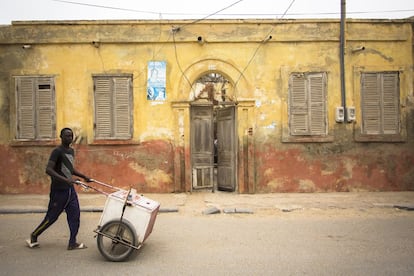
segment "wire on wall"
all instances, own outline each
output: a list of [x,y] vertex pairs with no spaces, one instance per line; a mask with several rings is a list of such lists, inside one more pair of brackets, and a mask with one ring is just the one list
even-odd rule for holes
[[193,90],[193,86],[192,84],[186,75],[181,66],[179,60],[177,51],[177,47],[175,37],[175,33],[180,30],[178,29],[173,29],[172,32],[173,41],[175,57],[176,62],[182,75],[188,83],[190,85],[190,89],[191,91]]
[[239,0],[223,8],[200,19],[195,20],[191,22],[177,27],[173,27],[171,33],[172,33],[174,49],[176,62],[182,75],[188,83],[190,87],[190,89],[193,93],[193,85],[186,75],[180,64],[177,51],[177,44],[175,38],[176,33],[183,29],[185,27],[195,24],[204,20],[220,12],[230,8],[239,3],[243,1],[244,0]]
[[[273,25],[267,34],[262,40],[256,48],[251,57],[246,65],[240,73],[240,74],[234,85],[235,92],[236,92],[237,90],[237,86],[242,76],[244,76],[244,74],[247,69],[255,57],[260,48],[268,41],[271,39],[272,39],[272,35],[271,35],[274,29],[274,25]],[[280,19],[282,19],[287,13],[292,6],[294,4],[295,0],[292,0],[287,8],[283,14]],[[237,94],[235,93],[235,94],[237,98]]]
[[[98,54],[100,62],[101,62],[102,67],[102,71],[106,74],[105,64],[103,58],[101,54],[101,44],[102,43],[93,41],[92,43],[96,49],[96,53]],[[99,46],[96,46],[97,45]]]
[[[166,42],[168,42],[172,36],[174,49],[175,58],[177,65],[182,75],[190,86],[191,90],[193,90],[193,85],[186,75],[180,63],[179,59],[176,39],[176,35],[179,31],[188,26],[193,25],[209,18],[222,12],[244,1],[245,0],[237,0],[229,5],[203,17],[182,25],[180,26],[173,27]],[[158,12],[129,9],[98,5],[77,2],[64,0],[53,0],[53,1],[66,3],[80,5],[110,9],[142,13],[155,14],[159,15],[160,24],[159,41],[161,40],[162,30],[162,26],[161,22],[162,18],[162,13]],[[253,61],[261,47],[268,41],[272,38],[272,33],[275,27],[274,24],[269,31],[263,39],[259,43],[252,55],[243,69],[235,82],[234,87],[235,91],[237,91],[237,86],[240,80],[244,75],[247,69]],[[167,44],[163,44],[156,52],[155,47],[155,43],[152,52],[152,59],[155,60],[157,56],[165,46]],[[284,18],[293,5],[296,0],[292,0],[289,5],[279,19]],[[104,68],[103,60],[98,48],[98,53],[100,57],[103,66]],[[134,79],[141,75],[145,71],[143,70]]]

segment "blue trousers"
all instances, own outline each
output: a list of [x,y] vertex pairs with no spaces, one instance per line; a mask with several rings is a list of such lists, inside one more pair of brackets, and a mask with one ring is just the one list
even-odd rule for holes
[[43,220],[36,229],[32,232],[32,236],[36,238],[40,235],[47,229],[55,222],[56,222],[62,212],[65,211],[67,215],[67,220],[70,232],[69,245],[74,245],[76,242],[76,236],[77,236],[80,224],[80,210],[78,198],[77,194],[73,186],[67,190],[51,190],[50,194],[50,198],[47,212]]

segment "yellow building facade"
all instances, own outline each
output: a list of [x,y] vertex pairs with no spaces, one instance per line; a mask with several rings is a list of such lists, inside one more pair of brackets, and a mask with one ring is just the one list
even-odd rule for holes
[[198,21],[75,21],[15,22],[11,25],[0,26],[0,127],[1,193],[43,193],[49,190],[49,181],[44,172],[51,149],[59,143],[59,131],[64,127],[73,128],[76,137],[73,146],[76,152],[78,169],[98,180],[123,187],[132,187],[143,192],[179,192],[201,190],[222,190],[242,193],[412,190],[414,186],[413,21],[408,20],[347,20],[343,48],[343,68],[341,61],[340,24],[339,20],[212,20]]

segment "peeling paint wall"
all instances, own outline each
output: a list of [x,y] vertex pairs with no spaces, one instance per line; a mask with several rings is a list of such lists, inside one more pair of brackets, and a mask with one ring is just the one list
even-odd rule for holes
[[[155,141],[154,140],[135,146],[97,146],[75,145],[76,166],[78,170],[98,180],[102,181],[111,185],[127,189],[131,187],[143,192],[151,192],[155,193],[168,192],[173,192],[172,177],[173,169],[172,156],[173,152],[170,144],[163,141]],[[0,149],[2,173],[0,180],[2,184],[0,188],[1,193],[48,193],[50,185],[50,179],[45,173],[46,166],[49,155],[53,147],[9,147],[1,146]]]
[[402,150],[395,151],[395,147],[385,147],[377,145],[368,151],[354,149],[349,151],[334,153],[314,152],[325,146],[296,147],[290,150],[282,151],[271,150],[264,152],[257,152],[261,161],[257,165],[257,181],[260,191],[267,192],[277,191],[282,192],[328,192],[332,191],[343,192],[370,191],[390,191],[413,190],[413,182],[412,165],[414,161],[413,157]]
[[[339,57],[339,20],[210,20],[192,24],[187,21],[77,21],[17,22],[9,26],[0,26],[0,193],[46,193],[49,188],[49,180],[44,171],[50,152],[59,140],[44,142],[16,140],[16,111],[14,85],[14,77],[26,75],[55,75],[56,93],[56,135],[62,127],[72,127],[79,139],[75,146],[78,169],[95,178],[120,187],[133,187],[142,192],[177,192],[191,190],[191,173],[189,137],[189,105],[192,95],[192,84],[201,76],[210,72],[219,72],[231,82],[231,96],[238,104],[237,110],[238,160],[237,165],[238,193],[284,192],[381,191],[414,190],[414,119],[412,22],[408,20],[349,20],[346,27],[345,74],[347,106],[356,107],[356,122],[340,124],[335,122],[335,108],[341,104]],[[355,139],[361,127],[359,73],[369,71],[400,71],[401,141],[375,142],[360,142]],[[310,141],[292,141],[288,134],[288,79],[291,72],[327,72],[327,113],[329,139]],[[92,76],[99,74],[133,74],[133,139],[126,141],[94,141],[94,105]],[[167,101],[146,101],[147,62],[152,60],[167,61]],[[174,33],[173,27],[181,27]]]

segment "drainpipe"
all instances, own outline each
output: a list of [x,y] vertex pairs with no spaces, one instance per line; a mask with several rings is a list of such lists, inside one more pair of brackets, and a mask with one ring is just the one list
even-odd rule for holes
[[344,60],[345,56],[345,32],[346,10],[346,0],[341,0],[341,9],[340,30],[340,67],[341,89],[341,105],[343,108],[344,122],[346,122],[347,115],[346,112],[346,99],[345,78],[345,64]]

